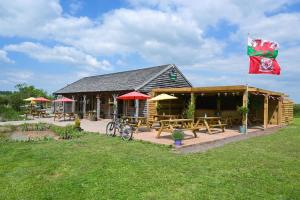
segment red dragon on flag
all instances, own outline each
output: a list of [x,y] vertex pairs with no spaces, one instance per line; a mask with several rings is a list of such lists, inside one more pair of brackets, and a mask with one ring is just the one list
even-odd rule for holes
[[271,74],[280,75],[280,67],[275,58],[277,57],[278,53],[279,44],[275,42],[259,39],[254,39],[248,38],[248,44],[247,53],[250,58],[250,62],[249,73],[252,74]]

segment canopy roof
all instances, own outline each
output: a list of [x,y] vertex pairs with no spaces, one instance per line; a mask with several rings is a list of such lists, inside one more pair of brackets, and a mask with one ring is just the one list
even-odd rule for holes
[[134,100],[136,99],[141,100],[145,100],[151,97],[147,95],[145,95],[145,94],[134,91],[120,96],[119,95],[118,99],[125,100]]
[[24,99],[24,101],[33,101],[37,98],[31,97]]
[[32,101],[39,102],[50,102],[50,100],[43,97],[39,97],[37,98],[36,98]]
[[164,93],[162,94],[161,94],[155,97],[150,99],[152,101],[168,100],[176,99],[178,98]]

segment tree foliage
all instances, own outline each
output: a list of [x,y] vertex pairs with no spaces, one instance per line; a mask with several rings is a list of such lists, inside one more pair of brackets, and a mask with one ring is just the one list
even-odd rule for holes
[[24,105],[25,104],[24,99],[31,97],[39,97],[52,98],[52,96],[48,95],[46,91],[42,89],[38,89],[31,85],[28,85],[24,83],[20,84],[17,84],[15,87],[16,91],[10,92],[5,91],[0,93],[0,106],[4,106],[11,107],[16,111],[20,111],[20,106]]

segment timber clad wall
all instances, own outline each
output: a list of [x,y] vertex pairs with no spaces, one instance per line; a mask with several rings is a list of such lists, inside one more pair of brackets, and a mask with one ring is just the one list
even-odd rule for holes
[[[156,106],[156,102],[154,101],[148,101],[148,119],[152,119],[154,115],[157,115]],[[152,97],[156,96],[155,95],[154,91],[153,93],[152,91],[149,95]]]
[[[176,68],[171,68],[169,69],[154,79],[141,88],[140,87],[140,91],[144,91],[148,92],[155,88],[178,88],[187,87],[191,87],[191,86],[188,82]],[[170,75],[172,72],[172,70],[174,70],[177,76],[176,80],[171,80]]]
[[293,102],[289,99],[284,99],[282,103],[282,124],[286,124],[286,125],[291,123],[293,120]]

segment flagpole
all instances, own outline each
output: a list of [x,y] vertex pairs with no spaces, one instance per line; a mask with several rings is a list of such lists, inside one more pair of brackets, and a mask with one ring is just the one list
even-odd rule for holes
[[[246,111],[247,109],[245,123],[246,123],[245,126],[245,134],[248,134],[248,114],[249,110],[248,108],[249,100],[249,96],[248,92],[249,92],[248,86],[249,80],[249,73],[247,73],[246,84]],[[249,32],[248,34],[247,41],[248,44],[248,40],[250,36]]]

